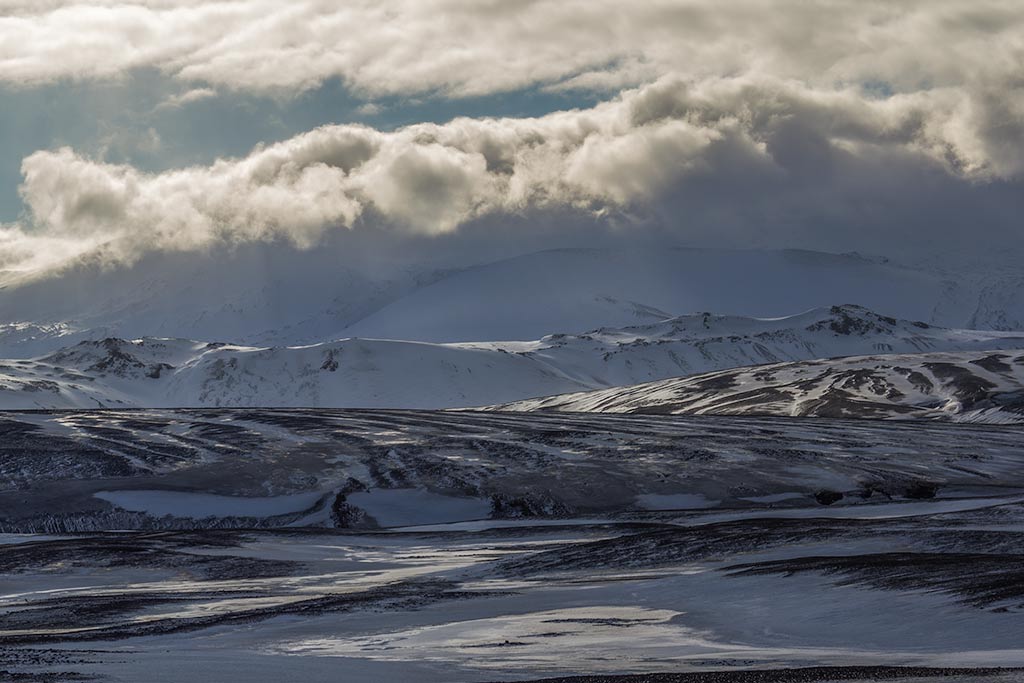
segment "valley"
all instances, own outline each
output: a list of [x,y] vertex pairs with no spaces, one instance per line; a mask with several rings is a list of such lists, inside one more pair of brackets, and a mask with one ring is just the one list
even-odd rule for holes
[[1024,519],[1024,441],[1020,427],[765,418],[234,409],[194,411],[98,411],[3,413],[0,461],[5,464],[0,502],[0,669],[5,680],[175,681],[226,678],[268,682],[284,679],[370,681],[402,677],[425,681],[523,681],[587,674],[581,681],[629,681],[625,674],[647,673],[645,680],[697,682],[883,680],[1022,681],[1024,629],[1019,550]]

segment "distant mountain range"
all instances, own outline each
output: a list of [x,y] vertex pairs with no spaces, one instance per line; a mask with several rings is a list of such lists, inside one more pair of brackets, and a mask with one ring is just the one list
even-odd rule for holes
[[[946,329],[919,322],[887,317],[855,305],[810,310],[795,316],[767,319],[706,314],[683,316],[627,327],[606,327],[582,334],[553,334],[534,341],[476,342],[447,344],[352,338],[305,346],[257,347],[178,339],[88,340],[32,359],[12,359],[0,362],[0,409],[100,407],[283,406],[434,408],[481,406],[569,392],[579,392],[761,364],[867,354],[908,354],[963,351],[983,357],[990,351],[1024,349],[1024,333]],[[723,402],[734,384],[720,382]],[[551,403],[537,402],[535,407],[562,407],[558,397]],[[738,371],[761,376],[759,369]],[[901,367],[915,360],[899,360]],[[794,411],[772,408],[790,415]]]
[[839,303],[859,304],[887,316],[954,328],[1024,330],[1024,277],[1012,272],[949,273],[903,267],[858,256],[794,250],[734,250],[681,248],[567,249],[539,252],[467,268],[439,260],[415,267],[351,258],[338,249],[295,250],[279,244],[255,244],[211,253],[152,253],[130,267],[114,267],[101,261],[74,264],[52,278],[0,282],[0,358],[35,358],[84,340],[156,338],[198,339],[261,347],[317,344],[350,337],[435,342],[534,340],[553,333],[580,334],[603,326],[616,328],[655,323],[677,316],[709,311],[729,316],[776,317]]

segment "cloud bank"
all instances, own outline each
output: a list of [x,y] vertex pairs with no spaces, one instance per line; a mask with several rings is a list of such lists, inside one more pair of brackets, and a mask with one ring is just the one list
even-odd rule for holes
[[251,90],[304,90],[335,76],[368,95],[440,92],[455,96],[510,91],[535,85],[617,89],[650,81],[670,71],[697,77],[752,73],[827,85],[876,81],[900,91],[971,83],[982,89],[1019,81],[1024,15],[1017,0],[907,0],[897,3],[874,0],[839,0],[828,2],[737,0],[658,0],[633,4],[609,0],[353,0],[343,3],[321,0],[120,1],[116,0],[0,0],[0,80],[12,83],[39,83],[63,78],[98,79],[117,77],[134,68],[155,68],[187,82]]
[[0,270],[38,271],[102,246],[108,259],[130,261],[151,249],[190,250],[217,244],[286,239],[300,246],[313,245],[330,229],[367,228],[415,236],[447,235],[538,212],[570,212],[625,225],[653,225],[678,237],[719,233],[747,242],[797,242],[830,231],[841,246],[864,234],[877,243],[896,237],[936,240],[979,223],[996,239],[1020,239],[1010,226],[1018,209],[1024,158],[1024,11],[1016,1],[784,2],[686,0],[627,3],[604,1],[401,0],[339,3],[314,1],[54,2],[0,0],[0,82],[22,87],[58,81],[119,78],[139,68],[158,69],[183,82],[183,92],[165,106],[179,106],[236,90],[295,95],[336,77],[365,98],[420,95],[462,97],[533,88],[610,91],[606,103],[534,118],[459,118],[444,124],[416,124],[388,132],[355,125],[325,126],[252,151],[248,156],[154,174],[90,158],[69,148],[35,152],[22,162],[25,220],[0,228]]
[[[991,114],[979,113],[961,93],[945,90],[869,100],[856,89],[822,92],[798,83],[747,77],[696,82],[668,77],[593,108],[526,119],[457,119],[445,124],[417,124],[390,133],[353,125],[323,127],[281,143],[256,149],[247,157],[156,174],[87,159],[66,148],[35,153],[24,160],[21,193],[29,214],[29,226],[7,228],[6,239],[79,241],[86,248],[105,241],[125,258],[147,248],[195,249],[217,242],[287,238],[302,246],[314,243],[325,229],[351,227],[370,214],[375,222],[415,233],[442,234],[481,216],[568,207],[597,214],[613,210],[630,210],[668,200],[691,184],[718,177],[721,191],[736,190],[737,201],[745,178],[763,186],[805,184],[844,161],[910,165],[969,184],[1018,178],[1024,158],[1003,152],[1007,135],[1020,137],[1020,131],[985,127]],[[831,181],[839,186],[862,180],[841,176]]]

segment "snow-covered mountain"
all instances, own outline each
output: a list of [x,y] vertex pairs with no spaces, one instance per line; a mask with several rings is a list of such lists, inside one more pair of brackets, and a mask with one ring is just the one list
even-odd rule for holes
[[974,310],[972,299],[953,282],[935,274],[878,263],[858,256],[791,250],[771,251],[667,248],[612,250],[565,249],[535,253],[462,271],[420,288],[343,329],[344,336],[441,341],[531,340],[556,331],[577,333],[603,326],[620,327],[658,321],[674,315],[710,311],[737,316],[774,317],[842,302],[861,305],[883,314],[961,328]]
[[734,369],[624,387],[516,402],[494,408],[505,411],[552,411],[669,414],[697,414],[860,417],[889,419],[922,418],[980,422],[1024,422],[1024,349],[999,352],[970,352],[876,355],[771,364]]
[[980,278],[978,287],[977,306],[967,322],[967,327],[980,327],[997,330],[1024,330],[1024,278],[1017,273],[1000,276],[996,275]]
[[532,342],[430,343],[364,339],[349,339],[299,347],[256,347],[173,339],[156,339],[87,341],[34,359],[16,359],[0,362],[0,408],[236,406],[302,406],[436,408],[479,406],[568,392],[577,392],[763,363],[871,353],[915,353],[925,351],[983,351],[1024,348],[1023,333],[956,330],[882,316],[857,306],[839,306],[782,318],[762,319],[701,314],[624,328],[603,328],[581,335],[554,334]]
[[188,406],[312,406],[428,408],[475,405],[490,402],[495,395],[511,400],[525,396],[587,388],[543,362],[522,354],[505,352],[500,345],[467,346],[352,339],[305,347],[249,347],[173,339],[110,340],[88,341],[37,359],[7,361],[0,369],[0,406],[7,408],[149,407]]
[[659,322],[676,315],[707,311],[739,316],[774,317],[842,302],[864,305],[883,314],[942,326],[1008,330],[1024,328],[1024,299],[1020,277],[1012,273],[964,274],[901,267],[861,257],[792,250],[773,251],[670,248],[566,249],[534,253],[466,268],[455,259],[432,258],[416,264],[357,258],[340,247],[300,250],[257,244],[199,254],[155,253],[130,266],[112,266],[101,260],[75,264],[53,277],[0,282],[0,358],[34,358],[84,340],[154,337],[229,341],[250,346],[308,345],[350,337],[439,342],[511,340],[534,340],[553,332],[580,333],[603,326],[620,327]]
[[433,268],[406,269],[401,267],[375,268],[373,263],[352,264],[353,258],[343,259],[338,249],[296,250],[277,243],[248,245],[197,253],[151,253],[132,265],[111,265],[100,260],[74,263],[63,272],[21,281],[0,281],[0,358],[32,358],[81,341],[117,338],[166,337],[233,341],[256,345],[289,345],[314,343],[337,338],[337,332],[391,301],[446,274]]

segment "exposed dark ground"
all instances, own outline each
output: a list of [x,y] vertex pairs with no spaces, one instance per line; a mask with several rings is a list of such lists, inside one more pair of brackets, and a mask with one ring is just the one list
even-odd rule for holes
[[1020,669],[974,668],[877,667],[810,667],[797,669],[685,673],[646,674],[614,676],[577,676],[539,679],[528,683],[820,683],[846,681],[881,681],[915,679],[954,679],[964,681],[999,681],[1024,671]]
[[[316,524],[372,529],[379,524],[346,497],[365,490],[419,488],[450,497],[482,499],[495,518],[604,516],[642,511],[639,495],[700,494],[717,506],[731,508],[820,506],[914,500],[958,494],[995,495],[1024,490],[1024,428],[820,419],[571,415],[369,410],[225,409],[37,412],[0,412],[0,532],[60,533],[112,529],[279,528],[307,520],[316,509],[328,510]],[[157,490],[262,498],[312,492],[322,497],[313,508],[264,517],[223,514],[202,519],[122,509],[94,495],[100,491]],[[793,499],[763,503],[750,498],[794,493]]]
[[[2,414],[0,524],[54,533],[0,537],[0,681],[145,681],[246,680],[254,683],[397,680],[472,683],[494,679],[611,683],[760,683],[897,680],[1024,681],[1022,670],[971,666],[1024,666],[1024,429],[836,421],[355,411],[226,410]],[[135,490],[245,497],[324,491],[314,506],[281,516],[254,518],[169,516],[119,510],[93,493]],[[452,501],[483,500],[490,519],[385,529],[372,517],[379,509],[354,494],[367,491],[428,492],[442,507]],[[144,528],[124,531],[103,528],[126,520]],[[312,518],[320,528],[285,527]]]

